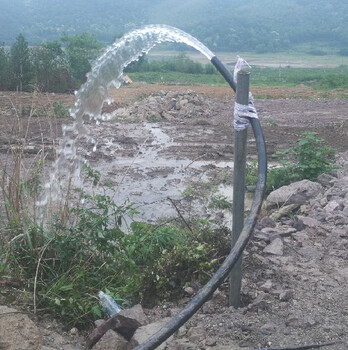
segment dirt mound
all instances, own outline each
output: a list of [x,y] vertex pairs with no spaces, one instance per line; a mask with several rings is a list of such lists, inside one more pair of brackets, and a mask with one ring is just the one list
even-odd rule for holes
[[192,90],[188,90],[184,92],[176,91],[166,91],[162,90],[152,94],[143,100],[135,103],[129,107],[117,109],[106,117],[114,120],[131,121],[143,122],[146,121],[150,122],[173,121],[187,120],[192,118],[207,119],[211,118],[213,106],[213,104],[209,98],[205,98]]

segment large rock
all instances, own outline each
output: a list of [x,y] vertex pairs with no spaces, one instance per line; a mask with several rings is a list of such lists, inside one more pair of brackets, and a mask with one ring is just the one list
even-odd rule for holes
[[[132,338],[128,344],[127,350],[131,350],[148,339],[167,323],[170,319],[171,318],[166,318],[156,322],[138,328]],[[166,346],[166,342],[165,342],[155,349],[164,350]],[[170,341],[172,337],[167,340]]]
[[17,310],[4,306],[0,306],[0,349],[13,350],[42,350],[42,338],[40,334],[39,330],[32,320],[31,321],[27,315],[19,313]]
[[323,189],[322,185],[318,183],[307,180],[303,180],[298,182],[293,183],[287,186],[284,186],[270,193],[266,201],[266,208],[269,209],[278,208],[284,205],[288,205],[295,204],[299,206],[303,205],[309,200],[317,196]]
[[127,349],[128,341],[123,337],[119,334],[111,330],[108,330],[100,340],[93,348],[93,350],[112,350],[125,350]]
[[267,254],[282,256],[283,254],[283,242],[281,238],[276,238],[268,245],[264,248],[263,252]]

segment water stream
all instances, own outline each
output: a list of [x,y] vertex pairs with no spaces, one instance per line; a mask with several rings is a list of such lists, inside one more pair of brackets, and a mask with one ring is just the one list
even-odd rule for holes
[[[63,126],[63,134],[58,151],[58,156],[43,194],[38,202],[42,214],[46,205],[56,201],[64,202],[67,190],[71,185],[79,182],[81,165],[85,160],[77,151],[77,140],[84,140],[93,144],[93,152],[98,148],[98,142],[89,135],[88,129],[84,123],[84,117],[87,116],[98,123],[105,118],[101,113],[104,102],[111,102],[108,95],[108,89],[112,87],[120,88],[123,80],[123,69],[133,61],[138,60],[140,56],[149,52],[153,47],[162,42],[175,42],[184,43],[198,50],[210,60],[215,56],[209,49],[192,36],[176,28],[164,25],[149,25],[137,30],[129,32],[106,49],[102,55],[94,62],[91,72],[87,74],[87,80],[76,93],[75,105],[70,109],[70,115],[74,120],[72,124]],[[148,149],[142,159],[149,163],[154,162],[162,143],[170,144],[174,141],[159,128],[151,126],[145,126],[154,136],[154,144],[152,149]],[[181,166],[176,161],[175,166]]]

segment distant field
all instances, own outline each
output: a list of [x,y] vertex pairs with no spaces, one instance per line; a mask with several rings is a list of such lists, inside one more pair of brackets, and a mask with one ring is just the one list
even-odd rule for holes
[[[253,66],[250,70],[251,74],[250,77],[251,85],[261,87],[294,87],[302,84],[317,90],[321,90],[325,91],[341,89],[348,90],[348,66],[342,66],[334,68],[293,68],[289,67],[277,68],[262,68]],[[218,73],[214,74],[191,74],[176,72],[140,72],[136,73],[128,73],[133,81],[138,82],[142,81],[153,84],[194,85],[227,85],[224,79]]]
[[[329,54],[322,56],[316,56],[308,54],[304,52],[291,52],[258,54],[254,53],[232,52],[213,52],[227,65],[234,65],[237,55],[247,60],[251,66],[268,67],[286,67],[288,66],[296,68],[333,68],[342,65],[348,65],[348,57],[339,56],[334,54]],[[177,51],[159,51],[153,50],[146,56],[150,59],[159,59],[172,57],[180,53]],[[204,64],[208,63],[208,59],[199,52],[188,51],[184,53],[192,60]]]

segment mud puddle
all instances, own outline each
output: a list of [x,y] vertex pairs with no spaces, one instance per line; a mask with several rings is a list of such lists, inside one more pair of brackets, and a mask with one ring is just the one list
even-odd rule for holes
[[[218,202],[214,207],[210,204],[212,198],[217,198],[222,202],[232,202],[232,175],[233,163],[232,159],[215,160],[207,156],[206,145],[197,138],[200,133],[203,139],[212,132],[198,127],[192,133],[197,136],[187,141],[181,130],[158,123],[126,124],[107,122],[99,125],[93,125],[90,136],[99,140],[97,147],[91,150],[92,145],[84,145],[84,156],[92,167],[102,173],[102,181],[110,183],[112,187],[106,192],[113,195],[117,204],[121,204],[129,200],[139,212],[133,219],[141,221],[155,222],[160,219],[176,217],[181,214],[185,216],[214,217],[219,216],[219,225],[230,226],[231,221],[230,208],[219,208]],[[95,137],[104,133],[105,138]],[[193,147],[195,151],[189,151]]]

